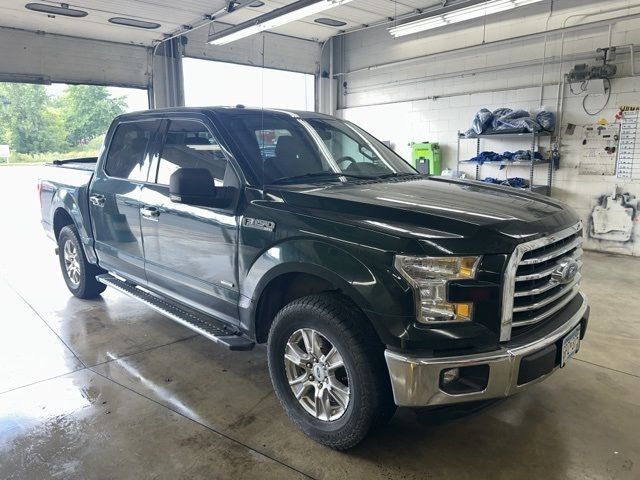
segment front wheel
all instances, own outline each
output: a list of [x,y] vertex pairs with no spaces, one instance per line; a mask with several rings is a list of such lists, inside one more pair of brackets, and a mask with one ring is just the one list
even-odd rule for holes
[[270,331],[268,345],[269,370],[275,391],[288,416],[309,436],[316,441],[336,449],[348,449],[359,443],[371,429],[389,419],[395,410],[382,345],[364,315],[347,299],[337,294],[320,294],[297,299],[286,306],[277,314]]
[[88,262],[84,253],[78,233],[75,226],[70,225],[62,228],[58,238],[58,250],[60,266],[62,271],[63,277],[68,288],[74,296],[85,299],[94,298],[101,294],[107,287],[96,280],[96,276],[106,272],[99,267]]

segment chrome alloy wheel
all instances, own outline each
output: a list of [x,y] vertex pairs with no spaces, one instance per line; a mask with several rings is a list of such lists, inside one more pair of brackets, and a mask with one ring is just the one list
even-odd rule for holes
[[67,275],[72,284],[75,286],[79,285],[80,281],[80,264],[79,253],[75,245],[71,240],[67,240],[64,245],[63,251],[65,267]]
[[303,408],[314,417],[324,421],[333,421],[338,419],[346,412],[350,398],[349,380],[341,354],[329,340],[316,330],[308,328],[304,328],[295,331],[289,338],[285,348],[284,359],[286,375],[291,389],[295,397]]

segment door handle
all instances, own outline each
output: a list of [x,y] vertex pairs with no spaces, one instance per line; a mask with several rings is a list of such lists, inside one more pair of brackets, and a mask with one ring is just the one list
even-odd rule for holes
[[146,218],[147,219],[157,221],[160,214],[160,211],[155,207],[143,207],[140,209],[142,217]]
[[104,195],[96,194],[89,196],[90,203],[95,206],[99,207],[103,207],[105,203],[105,199]]

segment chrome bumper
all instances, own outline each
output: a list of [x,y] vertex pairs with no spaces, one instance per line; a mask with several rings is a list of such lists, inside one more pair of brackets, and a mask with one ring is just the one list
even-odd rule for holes
[[[549,376],[555,370],[528,383],[517,385],[521,359],[554,343],[572,330],[582,319],[588,307],[586,297],[580,293],[583,299],[580,309],[561,327],[534,342],[514,348],[503,348],[493,352],[464,356],[437,358],[426,358],[410,357],[387,350],[385,354],[396,404],[400,406],[426,406],[452,404],[510,396],[533,384],[538,382]],[[489,369],[488,383],[484,390],[472,393],[450,394],[440,389],[440,377],[442,369],[487,365]]]

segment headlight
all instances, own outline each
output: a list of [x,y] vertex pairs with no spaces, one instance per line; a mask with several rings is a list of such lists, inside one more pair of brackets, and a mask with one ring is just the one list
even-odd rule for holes
[[413,287],[416,295],[416,304],[417,320],[425,324],[450,321],[470,321],[472,317],[472,303],[450,303],[446,301],[446,284],[449,280],[474,278],[480,257],[414,257],[397,255],[395,259],[395,267]]

